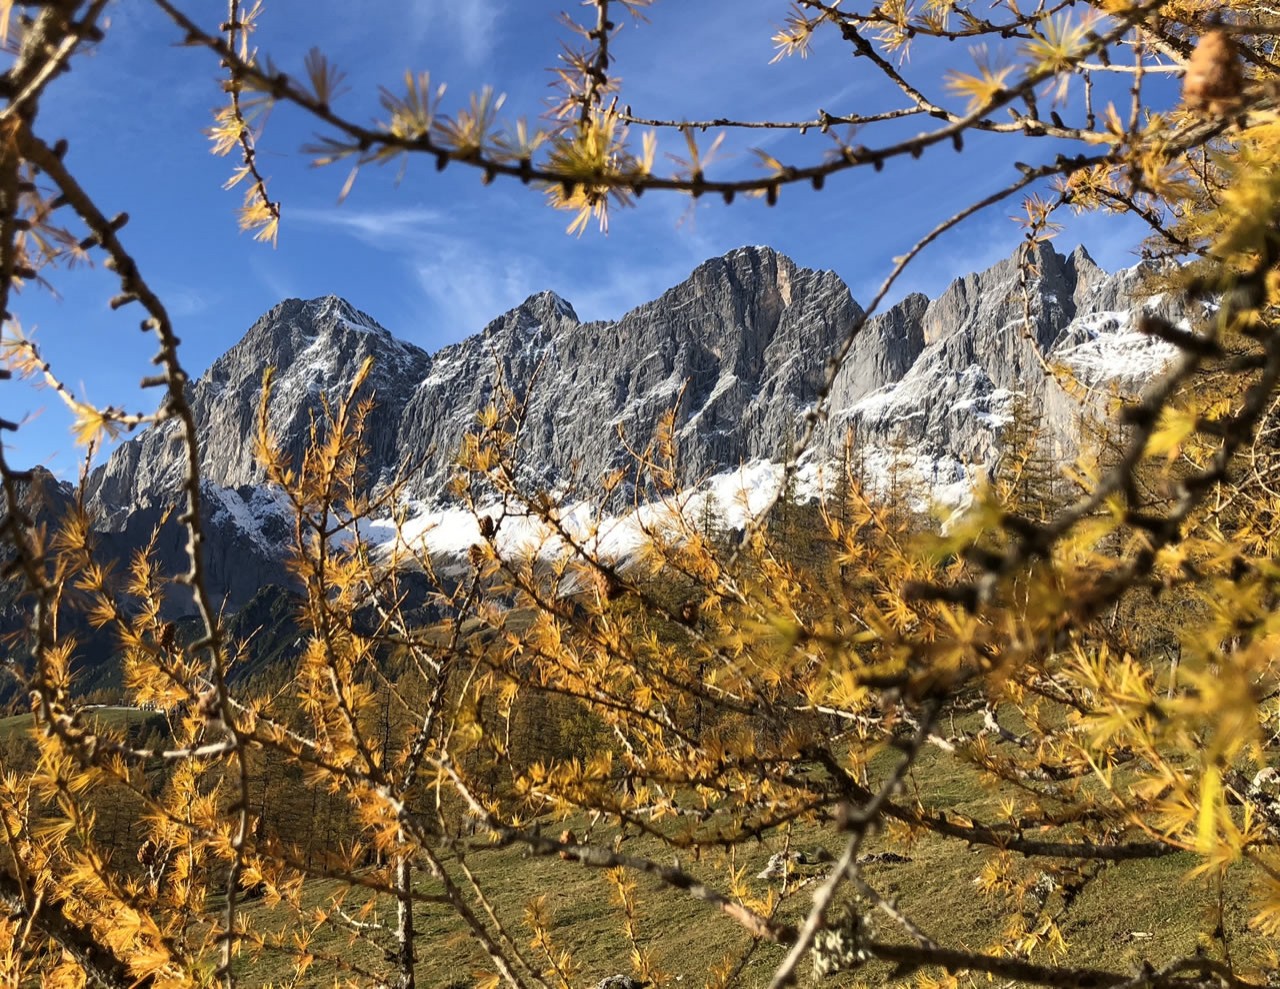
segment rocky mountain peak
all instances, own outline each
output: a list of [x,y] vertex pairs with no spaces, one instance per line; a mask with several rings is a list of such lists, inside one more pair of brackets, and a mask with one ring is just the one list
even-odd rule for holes
[[[58,518],[74,501],[74,489],[70,483],[60,480],[45,467],[37,465],[15,482],[15,491],[20,508],[37,522],[47,522]],[[13,548],[6,542],[0,552],[0,558],[7,559]]]
[[679,293],[688,286],[704,291],[716,283],[732,291],[760,297],[765,304],[775,303],[784,308],[792,303],[792,280],[800,270],[793,260],[766,246],[746,246],[734,250],[720,257],[709,259],[696,268],[685,282],[669,291]]
[[[906,453],[936,489],[950,485],[959,498],[977,472],[994,461],[1015,402],[1025,397],[1041,415],[1045,441],[1069,462],[1075,452],[1080,421],[1104,415],[1109,382],[1128,392],[1140,391],[1172,357],[1172,347],[1140,332],[1138,314],[1153,309],[1186,326],[1200,317],[1199,308],[1179,296],[1150,297],[1148,264],[1109,274],[1101,270],[1082,246],[1065,255],[1042,243],[1023,256],[1022,250],[981,272],[955,280],[916,317],[906,300],[870,322],[862,333],[872,356],[891,353],[887,338],[874,332],[880,318],[892,322],[894,339],[911,339],[918,326],[922,346],[906,371],[871,393],[849,386],[833,395],[833,422],[839,431],[851,427],[863,443]],[[1096,396],[1083,401],[1046,368],[1066,368]]]
[[1085,270],[1094,270],[1101,271],[1094,260],[1092,256],[1083,244],[1078,244],[1072,251],[1069,257],[1069,262],[1076,270],[1079,273]]
[[1077,278],[1075,258],[1061,255],[1048,242],[1031,246],[1027,259],[1019,250],[983,271],[968,274],[956,279],[931,303],[924,322],[925,344],[933,344],[950,334],[971,333],[980,328],[995,329],[1023,320],[1029,310],[1035,322],[1037,339],[1041,346],[1048,346],[1059,326],[1074,316]]
[[568,320],[576,323],[580,321],[573,305],[555,292],[550,290],[544,290],[527,297],[514,311],[526,313],[541,322],[556,320]]
[[518,305],[490,321],[479,334],[443,348],[435,356],[436,362],[447,365],[455,360],[459,353],[482,340],[489,354],[496,352],[540,350],[552,338],[579,324],[579,317],[570,303],[553,291],[545,290],[529,296]]
[[[663,413],[677,405],[677,425],[700,439],[688,446],[687,470],[690,477],[724,463],[765,455],[783,441],[807,394],[817,389],[823,355],[859,312],[843,283],[833,273],[809,271],[767,248],[744,248],[700,264],[684,281],[617,320],[580,323],[571,306],[554,293],[539,293],[489,324],[481,335],[440,350],[406,406],[399,445],[456,450],[466,431],[474,427],[476,409],[491,401],[498,387],[509,390],[529,404],[522,433],[531,483],[560,483],[573,475],[593,486],[601,476],[628,459],[619,434],[643,448]],[[409,492],[428,501],[441,496],[451,466],[442,455],[409,482]]]
[[293,304],[290,308],[297,310],[299,322],[305,327],[308,323],[317,330],[332,329],[360,332],[372,332],[389,337],[391,333],[382,327],[371,317],[357,309],[349,301],[334,295],[328,295],[308,300],[287,300],[286,305]]
[[[190,398],[203,444],[201,452],[204,477],[214,484],[233,488],[262,481],[262,472],[252,456],[265,368],[274,368],[275,375],[269,410],[269,425],[287,453],[300,455],[313,416],[320,411],[322,396],[344,397],[366,357],[374,360],[368,383],[380,398],[407,393],[425,374],[431,360],[424,351],[398,339],[349,302],[333,295],[309,300],[286,299],[267,312],[191,386]],[[124,517],[139,507],[161,504],[176,496],[184,468],[176,423],[170,420],[117,447],[105,465],[94,471],[89,484],[90,503],[100,510],[109,525],[124,524]],[[380,403],[370,418],[370,443],[382,453],[391,456],[395,430],[386,426],[399,412]]]
[[293,298],[282,301],[257,320],[240,340],[217,360],[200,380],[221,383],[242,378],[246,371],[254,369],[259,376],[265,367],[274,367],[280,380],[307,375],[314,381],[325,381],[324,376],[315,374],[314,361],[330,353],[347,360],[372,356],[394,362],[426,355],[417,348],[398,340],[371,317],[340,297],[330,295],[307,300]]

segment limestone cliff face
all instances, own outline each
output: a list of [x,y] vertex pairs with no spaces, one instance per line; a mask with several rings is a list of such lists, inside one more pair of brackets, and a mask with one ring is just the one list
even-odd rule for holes
[[[397,434],[403,397],[421,380],[431,362],[426,352],[396,339],[367,316],[335,296],[306,301],[285,300],[259,319],[236,345],[223,355],[192,385],[190,399],[200,435],[203,479],[225,489],[260,483],[263,476],[253,454],[264,372],[269,366],[277,371],[269,412],[270,425],[285,451],[297,455],[306,443],[312,417],[320,411],[322,394],[335,398],[344,396],[365,358],[374,358],[368,386],[380,400],[371,418],[368,440],[375,463],[389,462],[397,457]],[[175,421],[147,430],[118,448],[90,480],[90,502],[102,513],[109,528],[123,527],[132,512],[169,504],[178,492],[185,463]]]
[[[852,427],[863,442],[889,444],[954,476],[994,460],[1011,403],[1021,395],[1043,411],[1050,436],[1064,458],[1072,454],[1080,417],[1102,415],[1111,388],[1137,393],[1173,356],[1171,347],[1141,333],[1136,323],[1144,308],[1176,321],[1193,321],[1198,316],[1185,301],[1168,296],[1142,297],[1148,270],[1140,266],[1109,275],[1101,270],[1082,247],[1065,256],[1046,245],[1035,248],[1025,280],[1014,257],[983,272],[958,279],[926,306],[913,296],[884,314],[898,323],[897,339],[923,338],[925,344],[906,371],[876,391],[833,404],[833,432]],[[1066,393],[1056,375],[1065,370],[1094,393],[1082,402]]]
[[915,293],[885,311],[870,318],[860,331],[833,384],[829,407],[837,411],[849,409],[873,392],[897,382],[911,369],[925,348],[924,321],[930,302],[923,294]]
[[[835,274],[806,270],[768,248],[745,248],[699,266],[686,281],[614,322],[581,323],[570,304],[549,291],[533,296],[474,336],[431,355],[400,341],[341,299],[287,300],[265,315],[192,386],[192,404],[200,427],[204,478],[228,489],[262,480],[252,455],[263,368],[278,369],[270,407],[271,427],[287,451],[300,451],[322,395],[344,395],[363,358],[374,357],[370,386],[377,403],[367,436],[370,486],[382,485],[410,465],[406,492],[426,501],[442,501],[463,436],[475,426],[476,414],[503,388],[529,403],[522,449],[533,482],[555,484],[574,477],[590,485],[627,458],[620,436],[643,448],[663,411],[677,405],[686,480],[748,459],[777,456],[800,410],[818,390],[826,357],[861,312]],[[183,459],[172,424],[149,430],[117,449],[91,481],[92,502],[114,526],[138,508],[171,499],[180,481]],[[879,384],[910,362],[876,355],[882,368],[867,379]]]
[[[453,452],[500,381],[529,404],[523,431],[523,458],[535,483],[556,484],[572,477],[590,486],[607,472],[628,462],[625,442],[643,449],[663,412],[676,407],[684,480],[692,480],[743,460],[777,455],[801,409],[817,390],[826,354],[861,312],[835,274],[804,269],[766,248],[745,248],[702,265],[684,282],[615,322],[580,323],[569,304],[550,294],[536,296],[488,326],[482,334],[437,353],[428,376],[407,400],[400,435],[401,450]],[[410,482],[409,493],[426,501],[439,497],[450,469],[448,456],[436,456]]]
[[[403,476],[407,496],[429,504],[444,505],[459,446],[482,408],[504,389],[528,404],[519,447],[528,483],[551,487],[573,482],[591,491],[612,468],[629,466],[628,447],[644,449],[664,411],[675,407],[682,482],[689,484],[752,459],[780,460],[824,381],[827,361],[862,313],[843,282],[833,272],[804,269],[768,248],[751,246],[708,261],[677,286],[613,322],[581,322],[570,304],[549,291],[533,296],[471,337],[431,355],[396,338],[350,304],[334,297],[282,302],[262,318],[191,387],[191,400],[200,430],[211,574],[234,608],[263,584],[284,579],[280,557],[289,529],[279,501],[263,488],[252,449],[264,367],[277,369],[268,420],[286,451],[300,452],[324,397],[344,396],[365,358],[374,359],[368,386],[377,403],[368,432],[367,485],[374,491]],[[1045,365],[1062,364],[1093,386],[1140,387],[1169,357],[1168,348],[1137,333],[1131,297],[1141,282],[1141,270],[1106,275],[1081,248],[1065,256],[1046,246],[1036,249],[1031,277],[1024,282],[1016,257],[955,281],[936,300],[913,294],[865,323],[834,381],[817,453],[836,454],[850,426],[863,443],[907,449],[951,470],[993,458],[1009,404],[1018,392],[1041,402],[1064,437],[1075,409],[1044,372]],[[178,495],[183,461],[173,424],[163,424],[120,446],[90,480],[90,504],[123,545],[144,532]],[[1190,318],[1177,301],[1166,297],[1151,303],[1172,319]]]

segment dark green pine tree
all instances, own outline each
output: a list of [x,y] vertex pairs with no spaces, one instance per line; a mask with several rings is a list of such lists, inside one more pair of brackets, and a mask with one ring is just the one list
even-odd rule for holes
[[1009,418],[1001,432],[1001,451],[992,473],[993,488],[1006,509],[1034,521],[1047,521],[1066,500],[1067,496],[1059,457],[1053,453],[1041,410],[1024,394],[1017,394],[1009,408]]

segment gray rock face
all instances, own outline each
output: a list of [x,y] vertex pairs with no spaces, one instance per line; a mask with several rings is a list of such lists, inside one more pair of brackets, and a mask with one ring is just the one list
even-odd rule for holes
[[830,402],[832,409],[847,409],[873,392],[902,378],[913,365],[925,347],[924,321],[929,305],[929,299],[921,293],[914,293],[884,312],[871,317],[860,331],[833,384]]
[[[1179,322],[1197,317],[1183,300],[1164,295],[1136,304],[1148,271],[1142,265],[1107,276],[1081,247],[1066,257],[1044,244],[1034,249],[1025,281],[1014,256],[981,273],[958,279],[921,311],[911,298],[885,314],[902,322],[899,338],[923,337],[925,345],[907,371],[878,390],[860,397],[855,389],[845,401],[833,403],[833,434],[852,427],[863,441],[909,451],[910,458],[931,466],[935,480],[944,483],[994,461],[1012,401],[1022,395],[1043,412],[1050,440],[1065,458],[1073,452],[1080,418],[1101,416],[1112,387],[1127,392],[1139,391],[1172,358],[1172,348],[1137,331],[1136,317],[1143,308]],[[1059,371],[1067,371],[1093,392],[1082,400],[1062,387]]]
[[[292,580],[285,565],[286,549],[293,543],[293,523],[280,503],[265,486],[244,485],[239,488],[226,488],[204,481],[202,519],[206,550],[204,562],[207,579],[216,605],[236,610],[266,585],[290,586]],[[127,561],[135,550],[147,544],[155,531],[153,557],[162,574],[174,575],[186,572],[189,566],[187,554],[188,534],[174,513],[164,514],[167,504],[163,498],[157,498],[131,511],[115,513],[116,526],[97,533],[102,554],[108,557]],[[195,611],[190,589],[182,585],[170,585],[165,602],[165,617],[178,617]]]
[[[277,380],[269,407],[271,427],[287,451],[300,452],[322,395],[343,395],[364,356],[376,359],[370,381],[378,405],[370,421],[367,465],[372,489],[407,470],[406,493],[428,502],[442,501],[463,436],[475,428],[476,414],[504,388],[528,403],[522,452],[529,480],[550,485],[580,478],[588,485],[629,460],[620,437],[643,449],[663,412],[676,405],[685,481],[752,458],[776,456],[794,429],[794,418],[818,389],[826,356],[861,312],[835,274],[805,270],[767,248],[745,248],[703,264],[684,282],[614,323],[581,323],[570,305],[549,291],[532,297],[473,336],[430,357],[391,335],[340,299],[288,300],[269,312],[193,386],[191,400],[201,430],[203,477],[222,488],[258,483],[263,477],[252,456],[263,368],[277,367]],[[164,424],[122,445],[91,480],[91,501],[112,527],[141,506],[165,503],[177,492],[184,463],[174,424]],[[866,380],[880,384],[910,362],[902,354],[876,355],[878,370]]]
[[[275,575],[288,528],[274,499],[256,487],[263,478],[252,451],[265,366],[278,369],[269,411],[270,427],[288,453],[300,453],[323,398],[345,396],[363,359],[374,358],[370,387],[377,404],[366,435],[369,490],[402,477],[408,497],[443,505],[462,438],[475,427],[477,413],[505,389],[527,404],[520,446],[521,468],[530,484],[553,487],[575,482],[591,492],[608,471],[632,466],[627,447],[645,449],[662,414],[674,407],[683,485],[757,458],[781,460],[824,379],[826,361],[862,313],[836,274],[804,269],[768,248],[752,247],[703,263],[686,281],[614,322],[581,323],[570,304],[549,291],[531,297],[474,336],[431,355],[399,340],[341,299],[287,300],[268,312],[192,386],[191,401],[200,427],[208,522],[222,534],[210,540],[210,569],[233,606]],[[1009,403],[1017,392],[1039,400],[1065,431],[1076,406],[1057,393],[1042,364],[1062,363],[1093,386],[1116,380],[1138,386],[1167,360],[1168,350],[1135,332],[1128,299],[1142,279],[1138,270],[1106,276],[1080,247],[1068,257],[1040,246],[1025,284],[1016,256],[954,282],[934,301],[915,294],[866,322],[832,386],[829,421],[819,433],[819,452],[835,455],[849,426],[866,444],[893,444],[953,465],[991,461]],[[184,462],[174,424],[165,423],[120,446],[90,480],[90,502],[109,532],[132,532],[176,498]],[[1154,301],[1174,320],[1187,316],[1175,299]]]
[[[336,400],[344,397],[366,357],[374,361],[367,386],[379,401],[371,417],[367,438],[371,463],[381,466],[398,458],[397,435],[403,399],[423,377],[431,363],[427,353],[399,340],[344,300],[331,296],[305,302],[294,299],[283,301],[255,323],[240,342],[223,355],[192,385],[190,399],[201,438],[202,478],[217,486],[231,488],[262,482],[263,473],[253,457],[264,370],[275,367],[276,374],[269,410],[270,428],[287,454],[299,456],[308,438],[311,418],[320,412],[322,394]],[[130,514],[142,508],[169,505],[179,491],[185,463],[176,421],[149,429],[118,448],[90,480],[90,504],[101,512],[108,528],[122,527]]]
[[[475,411],[489,401],[500,383],[528,403],[522,443],[523,465],[531,482],[552,485],[572,478],[593,486],[608,470],[631,465],[623,441],[642,450],[650,440],[660,415],[674,406],[681,445],[681,476],[686,482],[750,458],[775,456],[793,428],[795,415],[817,390],[826,353],[861,312],[834,273],[806,270],[765,248],[745,248],[699,266],[688,280],[614,323],[580,323],[569,305],[551,294],[536,296],[488,326],[481,335],[438,352],[428,376],[407,400],[400,433],[400,449],[454,451],[475,422]],[[430,501],[439,498],[451,469],[447,456],[435,456],[409,481],[409,494]]]

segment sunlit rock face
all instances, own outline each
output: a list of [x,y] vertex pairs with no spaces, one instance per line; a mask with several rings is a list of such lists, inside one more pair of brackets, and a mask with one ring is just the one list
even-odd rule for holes
[[[1038,245],[1025,260],[1013,255],[982,272],[958,279],[934,300],[912,295],[883,314],[894,323],[893,340],[924,341],[907,370],[875,391],[843,395],[837,387],[828,436],[851,430],[864,445],[883,455],[888,448],[917,466],[921,481],[939,487],[967,483],[996,458],[1013,403],[1022,396],[1041,414],[1046,441],[1064,460],[1074,456],[1082,420],[1101,418],[1113,393],[1137,393],[1168,364],[1174,349],[1138,329],[1144,310],[1188,326],[1202,315],[1182,300],[1164,294],[1143,299],[1143,287],[1151,272],[1142,265],[1113,274],[1103,272],[1082,247],[1064,256],[1048,245]],[[854,367],[843,369],[841,376],[858,374]]]
[[[286,299],[264,315],[190,387],[190,401],[201,440],[201,474],[206,481],[228,489],[263,481],[263,469],[255,462],[254,447],[265,369],[274,368],[274,382],[268,410],[268,425],[286,453],[298,456],[308,439],[312,418],[320,412],[323,395],[337,401],[345,396],[366,358],[373,360],[367,388],[381,399],[371,416],[366,440],[373,462],[395,460],[398,428],[404,400],[426,373],[431,361],[426,352],[395,338],[372,319],[343,300],[331,296],[307,301]],[[109,526],[124,524],[120,515],[173,500],[187,469],[177,421],[169,420],[120,446],[90,480],[91,504],[102,512]]]

